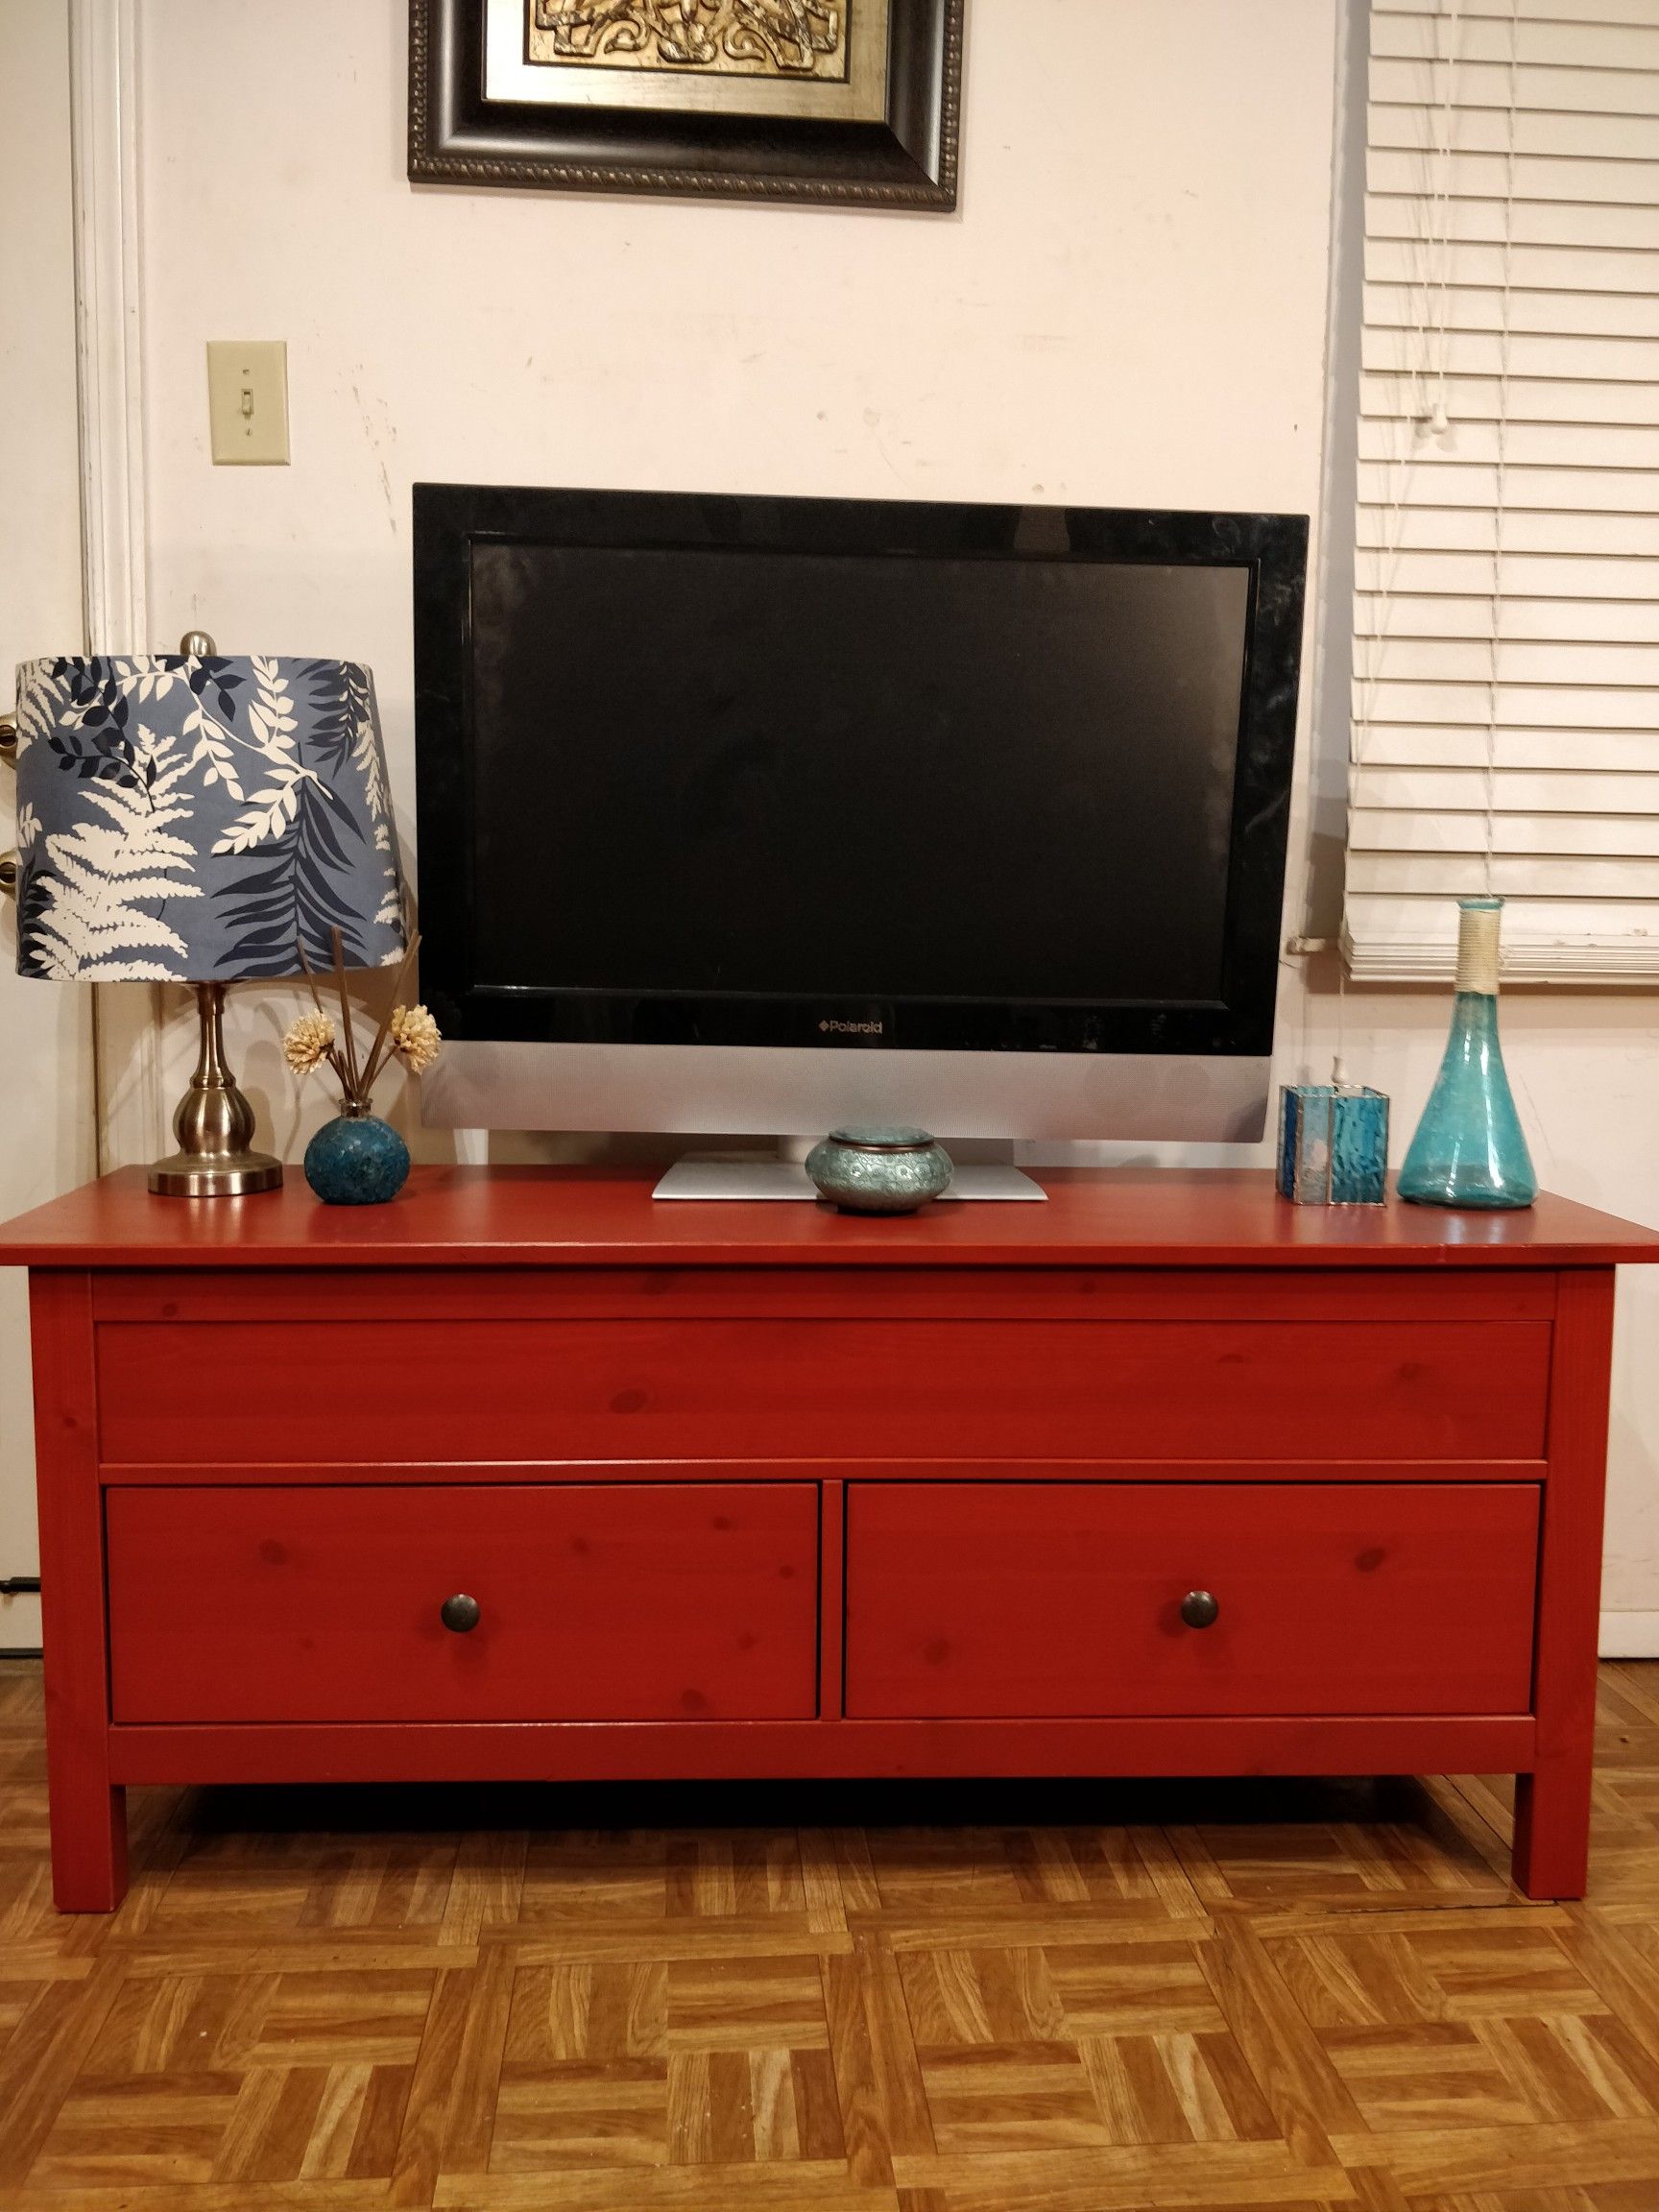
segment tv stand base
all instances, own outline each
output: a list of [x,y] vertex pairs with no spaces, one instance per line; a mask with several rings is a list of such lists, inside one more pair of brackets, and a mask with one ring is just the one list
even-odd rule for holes
[[[802,1162],[766,1154],[688,1155],[674,1164],[659,1181],[652,1195],[659,1200],[740,1201],[815,1201],[818,1195]],[[1025,1172],[1007,1164],[957,1164],[950,1187],[937,1204],[947,1205],[953,1201],[1045,1202],[1048,1193]]]

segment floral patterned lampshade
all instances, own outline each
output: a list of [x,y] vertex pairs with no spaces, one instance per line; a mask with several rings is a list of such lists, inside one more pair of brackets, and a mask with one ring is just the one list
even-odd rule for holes
[[36,660],[19,667],[17,681],[18,973],[53,979],[223,981],[300,974],[300,946],[314,967],[331,967],[337,927],[349,966],[382,966],[399,959],[405,942],[397,852],[372,677],[363,665],[338,661],[208,655]]

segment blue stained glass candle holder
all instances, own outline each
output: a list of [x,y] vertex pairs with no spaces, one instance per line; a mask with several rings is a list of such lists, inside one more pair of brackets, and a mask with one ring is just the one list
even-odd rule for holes
[[1385,1202],[1389,1098],[1370,1087],[1331,1084],[1282,1087],[1278,1161],[1278,1188],[1281,1195],[1300,1205],[1382,1205]]

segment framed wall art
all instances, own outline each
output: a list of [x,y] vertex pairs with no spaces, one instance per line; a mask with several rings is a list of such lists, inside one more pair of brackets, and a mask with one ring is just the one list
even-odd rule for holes
[[416,182],[743,197],[950,211],[956,203],[965,0],[410,0],[409,177]]

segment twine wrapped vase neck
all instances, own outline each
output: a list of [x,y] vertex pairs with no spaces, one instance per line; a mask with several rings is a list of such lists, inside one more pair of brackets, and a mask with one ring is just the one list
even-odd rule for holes
[[1493,897],[1459,902],[1459,937],[1455,989],[1459,994],[1476,994],[1495,998],[1499,995],[1503,900]]

